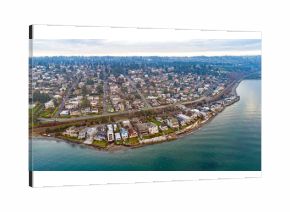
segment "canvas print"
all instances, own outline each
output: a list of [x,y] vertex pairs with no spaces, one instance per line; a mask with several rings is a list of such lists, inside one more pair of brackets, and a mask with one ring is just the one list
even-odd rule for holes
[[231,32],[223,32],[223,37],[207,31],[205,38],[193,35],[201,32],[186,30],[172,30],[173,36],[163,34],[166,29],[143,29],[147,32],[143,35],[142,29],[121,29],[120,37],[113,32],[107,36],[94,35],[81,38],[73,37],[69,34],[65,37],[37,38],[38,31],[31,26],[29,69],[29,108],[30,156],[29,169],[31,174],[35,171],[188,171],[261,171],[261,36],[243,37],[243,32],[236,32],[239,36],[231,36]]

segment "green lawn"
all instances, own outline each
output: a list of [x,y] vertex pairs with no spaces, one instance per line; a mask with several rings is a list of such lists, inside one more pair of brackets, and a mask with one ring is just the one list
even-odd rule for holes
[[55,116],[57,112],[59,107],[56,107],[53,112],[51,116]]
[[93,141],[92,145],[103,148],[106,148],[108,146],[108,142],[103,140],[101,141],[100,141],[94,140],[96,141]]
[[177,131],[171,128],[168,128],[168,130],[162,132],[166,135],[167,134],[169,134],[174,132]]
[[124,144],[129,145],[134,145],[139,144],[139,140],[138,137],[134,137],[136,138],[130,138],[123,142]]
[[117,145],[121,145],[123,143],[122,140],[118,140],[120,141],[115,141],[113,142]]
[[107,105],[107,112],[111,112],[111,113],[115,112],[114,108],[110,105]]
[[94,116],[99,114],[101,113],[89,113],[85,115],[91,116]]
[[160,124],[162,123],[153,118],[150,118],[147,120],[157,125],[158,126],[162,125]]
[[53,114],[55,111],[55,109],[53,108],[47,108],[49,109],[45,109],[41,112],[40,116],[44,118],[50,118]]
[[38,103],[36,103],[35,107],[29,109],[29,127],[33,127],[37,126],[38,122],[37,123],[37,118],[39,117],[42,112],[44,108],[44,106],[42,104]]
[[157,133],[156,134],[143,136],[143,139],[148,139],[160,136],[161,136],[164,134],[161,132]]

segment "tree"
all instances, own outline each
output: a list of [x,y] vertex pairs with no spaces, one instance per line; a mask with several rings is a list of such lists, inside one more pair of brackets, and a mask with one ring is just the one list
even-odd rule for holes
[[87,85],[93,85],[94,83],[94,81],[90,79],[88,80],[87,81]]
[[101,95],[103,92],[103,85],[101,84],[100,83],[97,87],[97,91],[98,95]]
[[128,88],[126,87],[121,87],[121,91],[124,93],[128,93]]
[[84,96],[88,94],[88,90],[86,86],[84,85],[82,88],[82,95]]
[[88,97],[84,97],[82,100],[81,105],[83,108],[89,107],[90,105],[90,101],[86,98]]
[[49,101],[50,99],[49,95],[44,93],[39,93],[41,92],[37,91],[33,93],[33,97],[32,97],[34,102],[36,102],[45,103]]
[[100,72],[100,77],[99,75],[100,79],[104,80],[105,79],[105,75],[104,70]]

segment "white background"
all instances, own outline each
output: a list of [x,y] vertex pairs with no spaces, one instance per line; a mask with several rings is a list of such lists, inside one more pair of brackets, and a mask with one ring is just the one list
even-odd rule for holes
[[[275,1],[271,4],[264,1],[227,1],[223,0],[215,1],[185,1],[181,0],[171,1],[125,1],[89,1],[83,0],[78,2],[53,0],[47,1],[1,1],[0,7],[1,37],[0,41],[1,63],[1,102],[0,106],[1,140],[0,152],[1,162],[0,188],[1,198],[0,211],[7,211],[183,211],[266,211],[289,211],[289,190],[290,186],[289,159],[290,140],[289,135],[289,62],[289,8],[286,1]],[[205,181],[141,184],[73,187],[38,189],[32,189],[27,186],[28,178],[27,172],[28,168],[27,117],[27,100],[28,34],[28,24],[57,24],[100,25],[154,27],[167,27],[212,29],[261,30],[263,34],[263,100],[262,105],[263,113],[262,117],[263,145],[263,179]]]

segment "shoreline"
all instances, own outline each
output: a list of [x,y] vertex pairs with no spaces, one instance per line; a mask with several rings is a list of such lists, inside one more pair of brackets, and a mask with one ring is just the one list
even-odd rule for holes
[[231,89],[230,93],[236,96],[236,99],[232,102],[224,106],[221,110],[202,122],[197,124],[197,123],[192,124],[187,126],[183,129],[177,131],[170,134],[157,137],[153,137],[159,139],[157,138],[162,137],[162,140],[158,141],[148,142],[138,143],[140,144],[130,146],[128,145],[117,145],[113,143],[105,147],[102,147],[91,144],[86,144],[75,139],[62,136],[49,136],[39,135],[37,134],[29,137],[29,140],[36,138],[53,140],[59,142],[59,141],[77,145],[80,145],[102,151],[111,152],[123,151],[125,150],[139,148],[150,145],[158,144],[175,141],[179,139],[192,134],[196,132],[209,123],[216,117],[221,113],[228,107],[234,104],[240,100],[240,98],[237,94],[236,90],[239,85],[242,81],[241,79],[240,81],[236,82]]
[[[193,128],[188,130],[182,129],[185,131],[183,132],[179,132],[177,131],[173,133],[167,135],[167,136],[166,140],[144,143],[138,143],[140,144],[130,146],[124,145],[109,144],[108,146],[104,148],[96,146],[91,144],[87,144],[80,142],[73,141],[73,139],[67,138],[60,136],[48,136],[38,135],[31,138],[30,139],[38,138],[39,139],[44,139],[53,140],[59,142],[65,142],[70,144],[81,145],[85,147],[92,148],[96,150],[108,152],[114,152],[127,150],[132,149],[141,148],[146,146],[158,144],[175,141],[186,136],[193,134],[209,123],[216,117],[217,117],[219,113],[222,113],[224,109],[229,106],[225,106],[220,112],[215,115],[211,116],[211,117],[202,123],[198,124],[198,126],[196,127],[192,127],[194,124],[187,126],[187,128],[191,127]],[[167,137],[171,136],[171,138]]]

